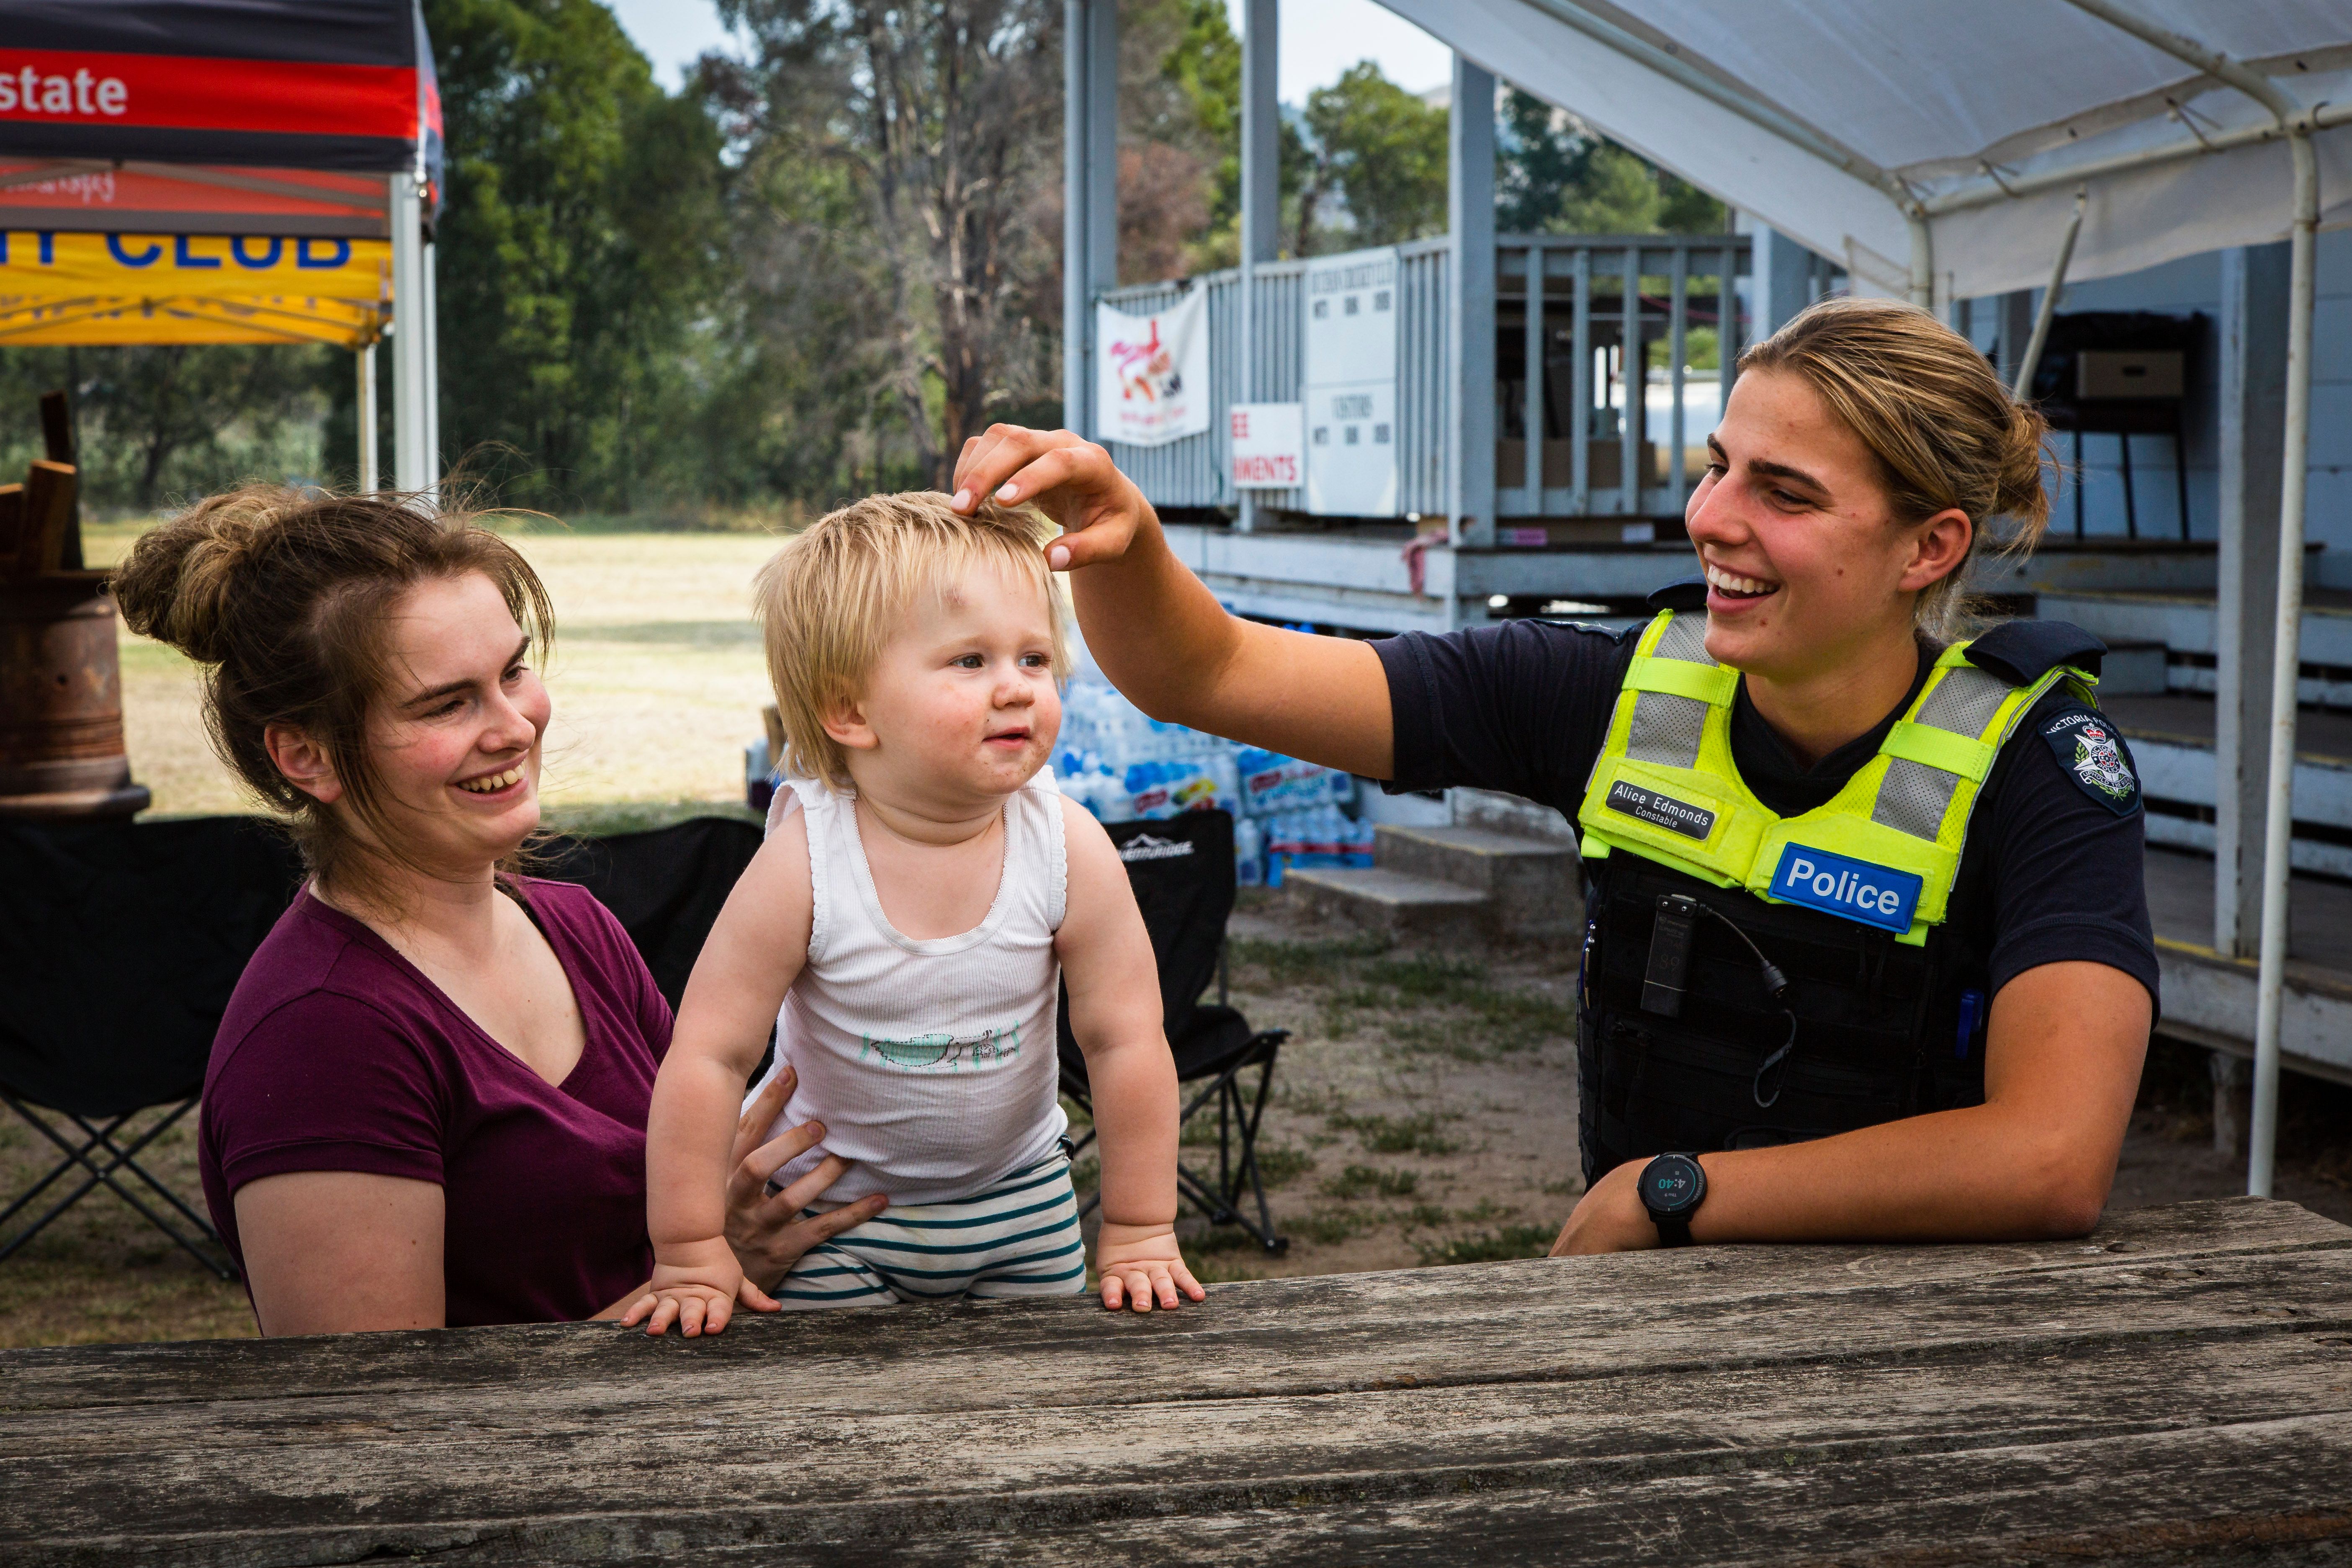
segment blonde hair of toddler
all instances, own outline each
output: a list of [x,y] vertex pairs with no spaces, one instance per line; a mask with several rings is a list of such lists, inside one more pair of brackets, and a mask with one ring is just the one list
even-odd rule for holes
[[908,618],[978,563],[1002,564],[1018,580],[1034,581],[1047,601],[1055,671],[1067,673],[1066,610],[1043,552],[1056,528],[1033,508],[1009,508],[983,500],[968,517],[954,510],[948,496],[930,490],[870,496],[830,512],[789,540],[755,578],[755,605],[785,740],[784,770],[845,792],[852,787],[845,749],[824,731],[824,720],[860,697],[884,647]]

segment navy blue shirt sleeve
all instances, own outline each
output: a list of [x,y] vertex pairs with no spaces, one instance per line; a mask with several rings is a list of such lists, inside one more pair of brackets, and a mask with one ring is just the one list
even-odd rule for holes
[[1633,652],[1634,633],[1521,619],[1443,635],[1410,633],[1373,642],[1389,679],[1394,736],[1393,790],[1423,790],[1465,786],[1506,792],[1554,806],[1572,817],[1601,746]]
[[[2107,964],[2140,981],[2158,1005],[2158,973],[2145,885],[2144,822],[2135,786],[2128,807],[2119,811],[2114,792],[2089,786],[2064,765],[2040,732],[2055,719],[2084,709],[2078,701],[2055,692],[2036,705],[2004,747],[1970,820],[1968,858],[1982,854],[1988,871],[1994,941],[1990,952],[1990,982],[1994,993],[2024,970],[2051,963],[2082,961]],[[2127,774],[2137,774],[2126,750],[2123,753]]]

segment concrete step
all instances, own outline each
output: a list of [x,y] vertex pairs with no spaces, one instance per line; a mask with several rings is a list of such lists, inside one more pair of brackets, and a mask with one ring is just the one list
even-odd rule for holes
[[1474,940],[1493,934],[1495,900],[1486,895],[1454,882],[1411,875],[1378,867],[1370,868],[1316,868],[1289,870],[1282,884],[1292,898],[1317,915],[1391,937]]
[[1556,841],[1503,833],[1479,826],[1414,827],[1383,824],[1376,827],[1374,855],[1378,868],[1468,889],[1492,900],[1491,919],[1498,935],[1530,938],[1559,937],[1573,934],[1581,926],[1582,911],[1574,848]]

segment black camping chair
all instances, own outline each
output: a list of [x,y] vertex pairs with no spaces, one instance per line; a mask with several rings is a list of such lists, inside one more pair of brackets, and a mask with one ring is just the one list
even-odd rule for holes
[[[0,822],[0,1098],[64,1152],[59,1164],[0,1213],[0,1232],[51,1188],[79,1171],[80,1183],[0,1246],[1,1260],[103,1184],[225,1279],[234,1271],[203,1247],[221,1239],[205,1217],[137,1163],[138,1154],[195,1106],[217,1026],[242,970],[300,884],[301,865],[285,834],[260,818],[223,817],[160,824],[42,825]],[[740,820],[705,817],[657,831],[551,843],[544,874],[586,885],[621,921],[674,1008],[719,910],[761,841],[759,827]],[[161,1107],[164,1116],[126,1142],[123,1130],[136,1112]],[[82,1134],[76,1142],[32,1108],[65,1116]]]
[[[1113,824],[1108,829],[1121,855],[1153,946],[1161,986],[1164,1026],[1181,1085],[1203,1085],[1182,1105],[1184,1122],[1214,1100],[1218,1121],[1219,1179],[1213,1184],[1179,1163],[1178,1184],[1182,1195],[1215,1224],[1238,1224],[1271,1255],[1286,1252],[1288,1239],[1275,1233],[1256,1159],[1256,1141],[1280,1045],[1289,1037],[1286,1029],[1254,1031],[1240,1013],[1226,1004],[1225,928],[1235,899],[1233,818],[1223,811],[1198,811],[1170,819]],[[1064,991],[1058,1047],[1062,1093],[1092,1113],[1085,1061],[1068,1027],[1067,990]],[[1239,1211],[1244,1190],[1255,1201],[1256,1223]],[[1213,977],[1219,1000],[1212,1005],[1200,1000]],[[1095,1141],[1091,1128],[1074,1143],[1074,1154]],[[1245,1088],[1241,1075],[1256,1068],[1255,1085]],[[1090,1212],[1099,1201],[1098,1192],[1080,1212]]]
[[[195,1105],[219,1020],[247,960],[286,907],[299,881],[299,863],[284,834],[249,817],[215,817],[153,825],[0,823],[0,1099],[63,1152],[58,1164],[0,1214],[0,1233],[52,1188],[78,1174],[79,1183],[0,1245],[3,1260],[102,1184],[225,1280],[236,1278],[208,1219],[139,1163],[139,1155]],[[135,1114],[159,1107],[165,1114],[133,1138],[125,1130]],[[61,1116],[80,1133],[77,1140],[33,1108]]]
[[593,838],[560,837],[547,846],[541,875],[586,886],[621,921],[674,1011],[678,1005],[696,959],[732,888],[762,844],[761,826],[738,818],[701,817],[662,829]]

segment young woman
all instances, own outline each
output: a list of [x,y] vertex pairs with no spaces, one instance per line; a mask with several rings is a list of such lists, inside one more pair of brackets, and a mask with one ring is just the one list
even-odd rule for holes
[[[212,1217],[244,1269],[262,1331],[269,1335],[615,1316],[649,1279],[653,1260],[645,1224],[645,1122],[671,1014],[619,923],[583,889],[518,875],[517,854],[538,823],[541,747],[551,706],[530,661],[552,632],[546,592],[519,552],[464,515],[421,511],[407,499],[255,488],[213,498],[141,538],[112,586],[128,625],[179,648],[205,668],[205,717],[225,761],[293,830],[310,876],[242,975],[216,1038],[202,1100],[199,1165]],[[786,1085],[748,1111],[734,1140],[728,1234],[752,1280],[773,1284],[808,1247],[881,1208],[875,1199],[803,1222],[801,1210],[846,1169],[828,1160],[772,1199],[766,1178],[823,1136],[814,1124],[758,1145],[790,1090]]]
[[2021,621],[1958,643],[1958,587],[1991,518],[2006,517],[2028,544],[2046,523],[2041,418],[2012,402],[1972,346],[1920,310],[1883,301],[1824,302],[1748,351],[1685,518],[1703,580],[1661,591],[1655,620],[1627,635],[1532,620],[1369,642],[1297,635],[1232,617],[1170,552],[1150,505],[1099,449],[1066,434],[994,427],[961,455],[960,496],[1038,502],[1070,531],[1050,553],[1069,569],[1087,642],[1108,675],[1149,713],[1417,789],[1475,784],[1555,805],[1582,827],[1588,925],[1580,960],[1580,1114],[1588,1190],[1561,1231],[1556,1253],[1734,1240],[1992,1238],[2081,1235],[2096,1222],[2110,1186],[2158,999],[2136,780],[2124,745],[2090,700],[2100,644],[2069,626]]

